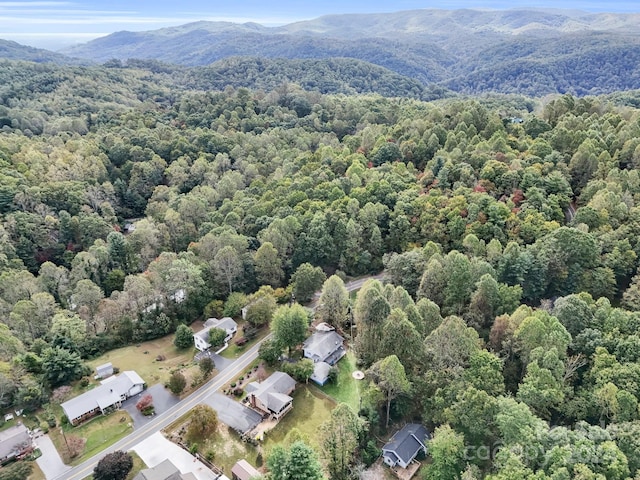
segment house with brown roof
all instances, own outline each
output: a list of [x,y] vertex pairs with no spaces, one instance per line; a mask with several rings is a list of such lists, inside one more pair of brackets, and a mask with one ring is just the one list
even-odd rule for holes
[[296,384],[295,380],[285,373],[281,372],[275,372],[263,382],[252,382],[248,384],[245,390],[247,392],[249,404],[255,409],[268,416],[274,419],[279,419],[289,411],[292,407],[293,398],[290,395],[295,388]]
[[245,460],[241,459],[233,466],[231,470],[232,476],[232,480],[250,480],[261,477],[261,473]]

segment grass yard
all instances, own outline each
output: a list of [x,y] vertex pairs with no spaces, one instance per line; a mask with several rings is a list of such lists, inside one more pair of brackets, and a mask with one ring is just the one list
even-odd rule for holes
[[293,395],[293,410],[286,414],[284,418],[279,422],[275,428],[265,434],[264,450],[267,454],[274,445],[283,443],[288,433],[295,428],[299,430],[303,437],[308,439],[310,443],[314,448],[318,446],[316,443],[320,425],[330,418],[331,412],[335,407],[336,403],[325,395],[313,385],[299,385]]
[[241,319],[238,323],[238,328],[236,333],[229,343],[229,347],[219,354],[225,358],[232,359],[236,359],[257,342],[266,336],[270,331],[268,327],[264,327],[260,329],[255,337],[242,346],[236,346],[235,341],[243,337],[243,332],[242,327],[247,323]]
[[33,461],[32,464],[32,472],[29,476],[27,480],[45,480],[46,478],[44,474],[38,465],[37,462]]
[[[121,371],[134,370],[144,379],[148,386],[167,382],[173,370],[191,363],[195,352],[195,348],[179,350],[173,345],[174,335],[171,334],[161,338],[117,349],[106,353],[86,363],[95,370],[96,366],[110,362]],[[160,361],[156,360],[161,355],[166,358]]]
[[357,412],[360,407],[360,397],[359,384],[363,380],[357,380],[353,378],[352,373],[357,370],[355,356],[352,351],[348,351],[346,355],[337,363],[339,372],[336,383],[327,383],[324,387],[319,387],[321,391],[330,396],[338,403],[345,403],[352,407],[353,410]]
[[86,440],[83,451],[79,456],[72,460],[69,457],[69,452],[62,434],[60,428],[54,428],[49,430],[49,435],[65,463],[73,465],[77,465],[88,458],[106,448],[127,435],[132,432],[132,422],[131,418],[126,411],[120,410],[105,416],[99,416],[80,426],[74,427],[67,425],[63,427],[67,442],[73,437],[78,437]]

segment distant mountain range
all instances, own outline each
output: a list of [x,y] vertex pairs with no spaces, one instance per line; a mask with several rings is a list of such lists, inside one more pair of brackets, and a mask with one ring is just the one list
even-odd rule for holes
[[[347,58],[376,65],[393,72],[396,83],[401,77],[405,87],[412,82],[424,86],[434,85],[462,93],[496,92],[541,95],[552,93],[596,94],[640,88],[640,14],[594,14],[577,11],[557,10],[514,9],[499,11],[458,10],[419,10],[380,14],[333,15],[271,28],[252,23],[199,22],[147,32],[119,32],[62,51],[68,56],[101,63],[113,59],[146,59],[186,66],[210,65],[208,75],[224,82],[224,76],[215,77],[217,67],[236,82],[251,78],[269,84],[261,75],[270,76],[277,70],[278,76],[300,84],[314,82],[305,75],[304,61],[313,61],[314,71],[319,75],[337,65],[336,58]],[[255,59],[263,59],[270,67],[260,72]],[[364,74],[373,74],[374,70],[369,66]],[[219,62],[232,56],[234,61]],[[370,78],[367,83],[377,88]]]

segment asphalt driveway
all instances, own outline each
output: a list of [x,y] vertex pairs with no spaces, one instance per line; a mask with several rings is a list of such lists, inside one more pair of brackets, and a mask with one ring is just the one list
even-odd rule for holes
[[196,362],[207,356],[211,358],[214,363],[215,369],[219,371],[223,371],[226,368],[234,363],[234,360],[226,358],[212,351],[207,350],[203,352],[198,352],[195,356]]
[[152,420],[155,416],[145,416],[136,409],[136,404],[144,395],[151,394],[153,399],[153,404],[155,408],[155,415],[163,413],[178,403],[180,399],[172,393],[161,384],[157,384],[148,388],[139,394],[123,402],[122,407],[129,413],[133,420],[134,428],[138,428]]
[[246,433],[252,430],[261,422],[262,418],[260,414],[236,401],[230,397],[216,392],[205,398],[203,402],[213,408],[218,413],[218,419],[233,429],[242,433]]

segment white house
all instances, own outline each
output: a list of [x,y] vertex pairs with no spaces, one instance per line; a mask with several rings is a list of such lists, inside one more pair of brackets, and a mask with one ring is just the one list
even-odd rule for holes
[[224,342],[226,346],[233,337],[237,331],[237,324],[231,317],[225,317],[221,319],[209,318],[204,324],[204,328],[193,335],[195,347],[200,351],[204,351],[210,348],[212,346],[209,342],[209,331],[214,328],[218,328],[226,331],[227,335]]
[[76,425],[94,416],[107,413],[113,409],[120,407],[123,401],[143,391],[146,385],[143,379],[134,371],[124,371],[120,375],[110,377],[102,381],[100,385],[68,401],[61,404],[62,409],[72,425]]

